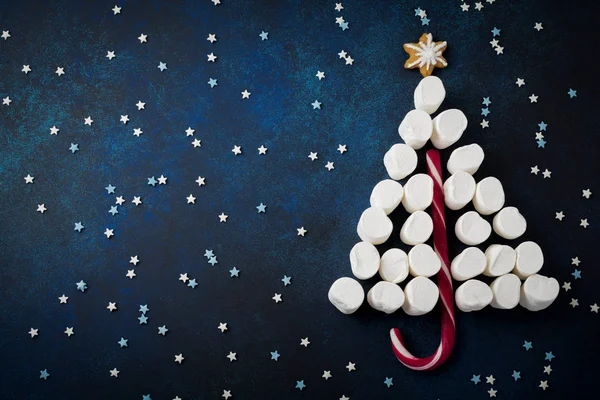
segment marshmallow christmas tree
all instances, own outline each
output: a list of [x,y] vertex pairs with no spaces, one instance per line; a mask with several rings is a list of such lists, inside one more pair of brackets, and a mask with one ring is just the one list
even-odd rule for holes
[[[448,178],[444,181],[439,150],[446,149],[459,141],[467,126],[467,118],[461,110],[451,109],[440,112],[432,119],[444,100],[446,92],[442,81],[434,76],[426,76],[413,92],[415,109],[408,112],[400,124],[398,132],[404,143],[395,144],[384,154],[383,161],[389,178],[375,184],[370,197],[370,207],[363,212],[358,222],[357,231],[360,241],[350,251],[351,270],[356,279],[367,280],[378,274],[383,280],[372,287],[365,296],[363,288],[354,278],[340,278],[331,286],[328,296],[332,304],[346,315],[355,312],[366,298],[372,308],[390,314],[402,308],[407,315],[416,316],[429,313],[439,302],[442,308],[442,334],[440,344],[434,354],[425,358],[417,358],[406,349],[398,328],[390,331],[393,350],[400,362],[414,370],[431,370],[443,364],[453,350],[455,337],[454,303],[463,312],[477,311],[489,306],[498,309],[513,309],[519,304],[529,311],[540,311],[551,305],[560,291],[557,280],[538,274],[544,263],[543,251],[535,242],[525,241],[514,247],[494,243],[482,249],[476,247],[490,239],[492,232],[506,240],[516,240],[525,233],[528,224],[517,208],[507,205],[502,184],[496,177],[474,177],[484,159],[484,152],[478,144],[471,144],[456,148],[450,155],[446,165]],[[388,215],[401,205],[411,214],[401,225],[400,240],[412,248],[407,252],[394,247],[381,255],[375,246],[385,243],[392,234],[394,224]],[[454,234],[467,247],[450,261],[448,255],[447,230],[444,213],[446,207],[453,212],[458,212],[471,202],[476,210],[462,213],[453,228]],[[429,140],[434,148],[426,152],[427,174],[415,173],[418,157],[416,150],[423,148]],[[495,279],[489,284],[475,278],[481,275]],[[452,279],[462,283],[453,293]],[[410,278],[403,288],[398,285]],[[432,237],[433,247],[426,243]],[[437,285],[431,278],[437,275]],[[402,185],[398,180],[408,179]]]

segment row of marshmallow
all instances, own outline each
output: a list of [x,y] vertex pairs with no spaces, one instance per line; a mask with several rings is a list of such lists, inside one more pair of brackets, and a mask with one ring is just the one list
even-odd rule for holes
[[[378,250],[373,244],[364,241],[355,244],[349,254],[352,273],[357,278],[363,280],[369,279],[379,272],[380,277],[385,281],[396,283],[403,282],[409,274],[415,277],[430,277],[436,275],[441,267],[441,261],[437,254],[432,247],[426,244],[417,244],[406,254],[403,250],[396,248],[389,249],[380,257]],[[468,247],[453,259],[451,266],[452,277],[458,281],[465,281],[481,274],[491,277],[497,277],[511,272],[520,278],[525,279],[539,272],[543,266],[544,258],[541,248],[536,242],[527,241],[522,243],[514,249],[506,245],[493,244],[488,247],[485,252],[475,247]]]
[[[525,232],[527,224],[525,219],[516,207],[505,207],[493,219],[492,225],[475,211],[468,211],[457,219],[455,226],[455,235],[463,243],[469,246],[477,246],[489,238],[493,229],[496,234],[506,239],[515,239],[519,237]],[[384,243],[389,239],[393,230],[393,223],[382,207],[369,207],[362,213],[357,226],[357,233],[361,240],[377,245]],[[426,242],[430,237],[433,231],[433,220],[426,212],[419,210],[409,215],[400,230],[400,238],[403,243],[412,246]]]
[[[478,311],[490,305],[498,309],[514,309],[518,304],[530,311],[539,311],[548,307],[558,297],[559,285],[556,279],[536,274],[530,276],[522,283],[518,276],[513,274],[506,274],[496,278],[490,285],[478,280],[472,279],[468,280],[459,286],[455,292],[455,301],[458,308],[464,312]],[[367,300],[372,308],[390,314],[402,307],[406,314],[413,316],[423,315],[434,309],[439,297],[439,290],[436,284],[426,277],[417,277],[408,282],[404,290],[397,284],[384,281],[379,282],[372,287],[367,294]],[[340,311],[345,314],[350,314],[354,312],[362,305],[365,295],[361,284],[352,278],[344,277],[334,282],[329,291],[328,296],[331,303]]]
[[[393,145],[384,155],[384,165],[389,176],[395,180],[401,180],[413,173],[417,167],[418,159],[416,151],[407,144],[398,143]],[[450,173],[454,174],[459,171],[462,171],[472,175],[479,169],[485,157],[483,150],[478,144],[470,144],[455,149],[451,154],[447,163],[447,168]]]
[[[503,208],[505,201],[505,194],[501,183],[496,177],[487,177],[477,183],[471,174],[461,170],[457,170],[445,181],[443,187],[446,206],[453,210],[460,210],[472,201],[475,208],[481,215],[490,215]],[[394,180],[387,179],[380,182],[375,186],[370,197],[371,205],[383,208],[389,215],[401,202],[408,212],[427,209],[433,201],[433,179],[426,174],[420,173],[409,178],[404,187]],[[401,143],[394,146],[406,146]]]

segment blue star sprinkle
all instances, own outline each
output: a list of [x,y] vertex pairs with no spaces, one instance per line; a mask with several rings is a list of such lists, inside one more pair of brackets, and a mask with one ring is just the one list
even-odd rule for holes
[[430,20],[426,17],[425,17],[421,19],[422,25],[429,25]]
[[491,104],[490,98],[488,97],[484,97],[482,103],[484,105],[487,107],[488,106]]
[[144,315],[142,315],[139,317],[138,318],[140,326],[142,324],[147,324],[148,319],[149,318]]
[[493,37],[500,36],[500,34],[501,30],[495,27],[494,27],[491,32],[493,35]]
[[524,347],[527,351],[533,348],[532,342],[528,341],[524,341],[523,347]]
[[192,288],[193,290],[197,285],[198,287],[198,282],[197,284],[196,279],[190,279],[187,285],[187,286]]
[[210,264],[213,266],[218,263],[217,258],[213,256],[213,257],[210,258],[208,262]]
[[577,91],[572,89],[569,89],[568,94],[570,98],[574,98],[577,97]]
[[384,381],[384,383],[389,389],[392,385],[393,387],[393,378],[386,377]]
[[153,176],[149,178],[148,179],[148,183],[146,184],[153,186],[154,186],[158,183],[154,176]]
[[208,259],[212,258],[213,256],[214,258],[214,254],[212,250],[205,250],[205,252],[204,256]]
[[126,347],[128,347],[128,339],[124,339],[122,336],[121,338],[118,342],[118,344],[119,344],[121,348]]
[[104,189],[106,189],[108,194],[112,194],[116,192],[115,191],[116,187],[110,184]]
[[512,376],[515,382],[519,380],[520,378],[521,380],[521,372],[519,371],[513,370],[513,372],[511,376]]
[[76,222],[74,225],[74,230],[79,231],[77,232],[81,232],[84,228],[83,224],[80,222]]
[[47,370],[48,369],[43,369],[45,370],[40,371],[40,379],[42,379],[47,380],[47,379],[50,375]]
[[278,360],[280,356],[280,355],[277,350],[275,351],[270,353],[271,355],[271,360],[278,361]]
[[546,131],[547,125],[545,122],[541,121],[538,125],[540,131]]
[[304,380],[300,380],[302,381],[297,381],[296,384],[295,388],[300,390],[301,391],[307,386],[304,384]]
[[488,116],[490,112],[488,108],[484,108],[482,109],[481,110],[481,115],[486,116]]
[[111,206],[109,212],[111,214],[114,216],[114,215],[119,213],[118,212],[117,206]]
[[472,382],[476,385],[481,382],[481,375],[473,375],[471,379]]
[[140,305],[139,312],[144,313],[142,314],[146,314],[149,310],[150,311],[147,305],[147,304],[145,305]]
[[571,275],[576,279],[581,279],[581,271],[577,269],[575,269]]
[[84,291],[87,290],[87,284],[82,280],[76,284],[78,290],[82,292],[86,292]]
[[167,329],[165,325],[161,326],[163,327],[158,327],[158,334],[165,336],[168,331],[168,327]]
[[69,149],[72,153],[73,155],[76,151],[80,151],[79,150],[78,144],[71,143],[70,147],[69,148]]
[[260,36],[262,41],[267,40],[268,40],[268,34],[270,33],[263,31],[258,35]]
[[287,286],[291,284],[291,277],[290,277],[286,275],[284,275],[284,277],[280,280],[283,282],[284,286]]
[[241,271],[239,270],[235,267],[233,267],[230,271],[229,269],[230,275],[230,277],[239,277],[239,273]]
[[213,88],[218,85],[217,79],[212,78],[211,77],[207,83],[211,86],[209,87]]
[[553,352],[546,352],[545,355],[545,361],[553,361],[551,360],[555,358],[555,356],[553,354]]
[[423,11],[419,8],[418,8],[414,10],[415,12],[415,16],[420,16],[420,15],[422,12]]
[[321,109],[321,104],[323,104],[316,100],[311,104],[313,107],[313,109]]
[[547,142],[545,140],[541,139],[537,140],[538,149],[539,148],[545,148],[545,146]]
[[256,207],[259,214],[260,213],[265,213],[266,211],[266,204],[265,206],[262,202]]
[[142,398],[142,400],[151,400],[150,394],[146,394],[148,395],[143,395]]

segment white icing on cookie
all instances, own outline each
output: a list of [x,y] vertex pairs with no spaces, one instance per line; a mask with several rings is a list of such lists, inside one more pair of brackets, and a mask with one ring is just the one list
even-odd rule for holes
[[431,65],[435,65],[439,63],[447,67],[447,63],[443,57],[441,49],[445,48],[447,44],[446,42],[440,42],[436,45],[433,41],[432,35],[430,32],[427,36],[427,43],[420,42],[415,44],[405,44],[406,47],[416,51],[417,60],[407,65],[406,68],[412,68],[416,66],[420,68],[424,66],[429,69]]

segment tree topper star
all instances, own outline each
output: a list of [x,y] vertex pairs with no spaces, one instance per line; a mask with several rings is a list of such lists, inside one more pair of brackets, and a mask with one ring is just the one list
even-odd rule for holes
[[448,64],[442,54],[447,47],[447,42],[434,42],[431,33],[424,33],[420,38],[418,43],[408,43],[403,45],[405,51],[409,54],[409,59],[404,63],[404,68],[409,69],[419,68],[421,74],[425,77],[431,75],[435,67],[440,68],[445,68]]

